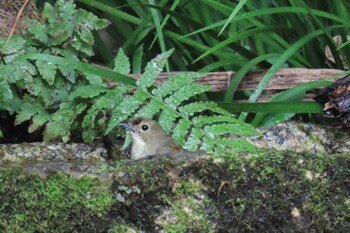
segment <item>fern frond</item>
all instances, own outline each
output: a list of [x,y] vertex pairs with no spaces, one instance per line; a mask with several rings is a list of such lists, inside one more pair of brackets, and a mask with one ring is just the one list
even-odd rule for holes
[[160,111],[163,106],[161,103],[153,98],[154,99],[151,99],[149,103],[147,103],[143,108],[139,110],[135,116],[136,117],[141,117],[141,116],[145,118],[151,118]]
[[204,127],[204,131],[209,135],[211,136],[214,135],[233,134],[248,136],[256,135],[256,130],[255,132],[252,128],[245,124],[237,124],[239,123],[234,124],[230,124],[222,123],[223,124],[218,124],[207,126]]
[[[164,67],[166,60],[170,55],[171,51],[158,56],[146,65],[145,73],[142,76],[136,83],[137,89],[134,93],[124,97],[112,112],[112,116],[105,133],[109,133],[114,127],[122,121],[131,116],[138,116],[151,118],[155,115],[159,116],[158,122],[164,129],[168,133],[173,132],[173,138],[186,149],[192,151],[199,149],[212,153],[223,153],[227,150],[234,151],[246,150],[251,149],[249,142],[238,146],[235,144],[242,141],[232,140],[234,139],[226,140],[221,139],[229,135],[240,135],[244,136],[257,134],[251,126],[242,122],[235,118],[229,113],[212,102],[190,102],[190,99],[199,94],[210,90],[211,86],[203,86],[194,82],[202,75],[193,73],[181,74],[169,78],[167,82],[155,88],[152,86],[156,83],[156,78],[160,73]],[[199,115],[204,113],[210,115]]]
[[241,138],[232,138],[228,137],[230,138],[220,138],[219,140],[219,144],[226,147],[226,150],[229,152],[240,152],[244,151],[245,152],[256,153],[256,147],[250,143],[246,140]]
[[161,113],[159,119],[159,123],[167,133],[169,133],[174,125],[174,121],[180,116],[177,113],[172,110],[168,108],[165,108]]
[[245,124],[239,120],[235,118],[230,115],[226,114],[227,115],[204,116],[193,117],[193,122],[197,127],[201,127],[205,125],[210,125],[214,123],[222,122],[233,123],[238,123]]
[[[106,133],[108,133],[114,128],[122,121],[126,119],[132,115],[132,114],[137,115],[137,113],[134,113],[141,105],[147,101],[149,102],[152,96],[147,90],[147,88],[151,87],[162,70],[168,57],[169,57],[172,51],[167,51],[169,52],[159,55],[150,61],[147,65],[144,73],[140,79],[135,83],[138,87],[135,93],[122,99],[121,103],[112,111],[111,119],[109,123],[107,128]],[[146,116],[154,115],[158,110],[156,102],[160,100],[153,99],[154,104],[147,105],[149,107],[143,110]],[[115,66],[120,66],[125,65],[124,63],[129,61],[123,57],[126,55],[120,50],[115,61]]]
[[183,145],[185,142],[185,136],[186,136],[191,125],[191,121],[186,120],[184,119],[180,119],[178,123],[176,125],[173,132],[173,138],[179,145]]
[[38,105],[26,102],[22,104],[20,111],[18,113],[15,123],[17,125],[23,122],[28,120],[32,120],[28,130],[31,133],[35,131],[37,129],[45,124],[50,119],[49,114],[42,110]]
[[148,88],[153,85],[155,81],[163,69],[167,60],[170,56],[173,51],[174,50],[170,50],[160,55],[148,62],[146,66],[145,71],[140,79],[136,83],[139,88]]
[[169,95],[173,94],[173,92],[190,83],[194,82],[199,78],[203,76],[203,74],[196,73],[192,72],[193,73],[183,73],[177,74],[169,78],[168,81],[159,86],[153,90],[152,89],[152,94],[160,99]]
[[210,90],[211,88],[210,86],[206,86],[194,83],[190,85],[186,85],[182,87],[181,87],[177,90],[171,95],[167,98],[165,99],[165,103],[169,105],[171,108],[176,109],[181,103],[198,94],[203,93]]
[[46,141],[50,141],[51,139],[58,138],[62,138],[63,141],[66,142],[70,139],[70,134],[72,129],[73,123],[75,119],[80,113],[86,109],[87,105],[83,103],[81,103],[77,105],[75,105],[71,102],[72,103],[63,103],[61,104],[59,109],[52,115],[51,119],[46,125],[44,135],[44,140]]
[[142,102],[138,100],[137,100],[131,96],[126,96],[121,102],[112,112],[111,116],[106,133],[107,134],[121,122],[127,119],[139,106]]
[[[229,120],[232,118],[230,113],[223,109],[219,107],[218,106],[215,102],[206,102],[201,101],[193,103],[192,103],[179,107],[179,112],[187,117],[191,117],[192,116],[196,113],[199,113],[204,111],[209,110],[213,112],[226,115],[226,119]],[[223,117],[225,116],[220,116]]]
[[86,86],[80,86],[74,91],[73,91],[69,97],[70,100],[72,100],[78,97],[83,98],[92,98],[101,94],[107,91],[107,89],[103,87],[94,85],[88,85]]
[[96,135],[96,122],[96,118],[99,113],[102,113],[103,117],[99,118],[106,118],[108,117],[106,112],[104,111],[107,109],[113,109],[119,104],[119,100],[121,100],[126,91],[126,89],[121,87],[116,87],[104,94],[94,98],[95,102],[94,103],[86,113],[84,117],[81,125],[83,128],[83,137],[84,141],[91,142],[93,141]]
[[120,74],[127,75],[130,73],[130,62],[128,57],[127,57],[122,49],[121,48],[118,52],[116,57],[114,61],[114,68],[113,70]]
[[[202,131],[196,128],[192,128],[191,134],[190,135],[185,142],[183,146],[185,150],[191,151],[195,151],[198,150],[199,146],[202,141],[202,139],[205,135]],[[211,141],[209,138],[209,141],[213,142],[211,138]],[[211,152],[207,150],[206,150],[206,152]],[[208,141],[207,139],[206,141]]]
[[95,86],[102,87],[106,88],[107,86],[108,85],[104,82],[103,81],[101,77],[100,76],[88,74],[87,76],[86,74],[86,79],[88,80],[91,85]]
[[36,61],[36,65],[40,74],[42,75],[43,79],[47,81],[49,85],[53,85],[54,84],[57,67],[58,66],[54,64],[50,64],[46,62],[42,61]]

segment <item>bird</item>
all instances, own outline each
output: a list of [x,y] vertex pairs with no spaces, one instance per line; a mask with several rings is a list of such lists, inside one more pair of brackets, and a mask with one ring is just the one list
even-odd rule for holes
[[155,120],[139,117],[134,119],[128,123],[123,123],[117,124],[130,132],[132,137],[131,159],[136,160],[148,157],[154,155],[175,153],[181,151],[181,147],[175,142]]

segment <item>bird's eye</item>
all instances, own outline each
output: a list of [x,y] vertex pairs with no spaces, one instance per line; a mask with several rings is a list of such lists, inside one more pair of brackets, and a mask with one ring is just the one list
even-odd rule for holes
[[141,128],[143,131],[147,131],[149,128],[149,126],[147,125],[142,125]]

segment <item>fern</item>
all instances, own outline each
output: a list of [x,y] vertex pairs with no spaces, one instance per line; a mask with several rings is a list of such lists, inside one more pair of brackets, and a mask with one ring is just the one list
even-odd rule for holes
[[[192,151],[200,149],[210,153],[223,153],[227,151],[235,152],[240,151],[248,151],[252,152],[256,149],[245,140],[237,136],[257,135],[258,133],[248,124],[242,122],[235,118],[229,113],[212,102],[193,102],[189,99],[210,90],[210,86],[203,86],[194,82],[202,75],[195,73],[183,73],[170,77],[168,81],[158,87],[154,87],[156,78],[162,71],[166,62],[172,51],[169,51],[158,56],[147,64],[145,71],[141,78],[136,82],[137,90],[121,100],[117,107],[113,109],[106,133],[112,131],[118,124],[132,116],[139,116],[149,118],[158,115],[160,125],[168,132],[173,132],[173,138],[187,150]],[[122,60],[125,66],[125,59],[122,52],[117,55],[115,66],[122,66],[117,62]],[[204,111],[210,115],[201,115]]]
[[55,6],[46,3],[42,14],[47,21],[43,23],[32,20],[27,21],[31,24],[26,35],[16,35],[6,43],[7,38],[0,38],[0,54],[2,59],[0,63],[0,111],[6,111],[10,114],[16,113],[16,119],[15,124],[19,124],[25,121],[31,122],[28,131],[31,132],[44,128],[44,138],[48,140],[60,138],[66,141],[70,139],[70,132],[79,128],[78,122],[83,112],[90,107],[89,103],[84,103],[83,99],[89,99],[107,94],[108,90],[100,77],[80,74],[75,70],[66,66],[42,60],[33,61],[15,59],[22,55],[30,53],[40,53],[44,55],[59,55],[67,58],[66,62],[77,61],[92,55],[93,37],[91,31],[106,27],[109,23],[82,9],[76,9],[73,1],[58,0]]

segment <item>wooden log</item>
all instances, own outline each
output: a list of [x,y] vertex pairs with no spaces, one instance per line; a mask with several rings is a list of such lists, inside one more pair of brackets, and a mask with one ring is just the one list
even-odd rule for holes
[[[259,97],[258,102],[266,102],[274,93],[289,89],[299,84],[321,80],[333,75],[343,72],[342,70],[332,69],[317,69],[295,68],[287,68],[283,69],[280,69],[274,76],[265,88],[267,92]],[[211,92],[215,92],[226,91],[232,78],[234,78],[235,72],[229,71],[231,72],[215,72],[209,73],[196,81],[200,84],[213,86]],[[247,74],[240,83],[237,89],[239,91],[250,90],[254,90],[268,70],[260,70],[258,71],[253,71]],[[168,80],[168,73],[161,73],[158,78],[156,84],[160,84]],[[304,100],[307,101],[313,100],[316,93],[311,92],[306,94]],[[129,75],[134,78],[139,79],[141,75]],[[180,72],[170,72],[169,75],[172,76]],[[334,80],[340,79],[346,75],[341,75]],[[244,100],[238,100],[238,102],[244,102]]]
[[[277,92],[289,89],[299,84],[322,80],[333,75],[343,72],[342,70],[332,69],[317,69],[295,68],[288,68],[286,69],[280,69],[273,77],[265,88],[267,92],[260,96],[257,102],[266,102],[271,96]],[[215,92],[226,91],[232,78],[234,78],[235,72],[229,71],[231,72],[215,72],[209,73],[198,79],[197,82],[204,85],[208,85],[212,86],[211,92]],[[259,71],[253,71],[247,74],[240,83],[237,89],[239,91],[249,90],[253,91],[264,76],[268,70],[261,70]],[[168,73],[161,73],[156,82],[157,85],[161,84],[168,80]],[[315,92],[310,92],[305,95],[304,101],[312,101],[315,96]],[[141,78],[141,74],[131,74],[130,77],[137,79]],[[109,81],[108,84],[113,87],[117,83],[113,81]],[[346,76],[347,75],[340,75],[333,80],[335,81]],[[169,75],[172,76],[182,72],[170,72]],[[235,100],[239,102],[243,102],[246,100]]]
[[[312,81],[322,80],[327,77],[343,72],[342,70],[332,69],[317,69],[295,68],[289,68],[285,69],[280,69],[274,76],[264,90],[285,90],[293,87],[299,84],[306,83]],[[235,73],[231,71],[229,72],[215,72],[209,73],[204,76],[197,81],[204,85],[212,85],[212,92],[226,91],[232,78],[234,77]],[[265,74],[266,74],[267,70],[261,70],[259,71],[253,71],[247,74],[239,85],[237,90],[254,90]],[[158,84],[165,82],[168,78],[168,73],[161,73],[158,78],[157,83]],[[129,75],[134,78],[139,79],[141,75]],[[170,76],[180,73],[178,72],[170,72]],[[337,78],[341,78],[346,75]]]

